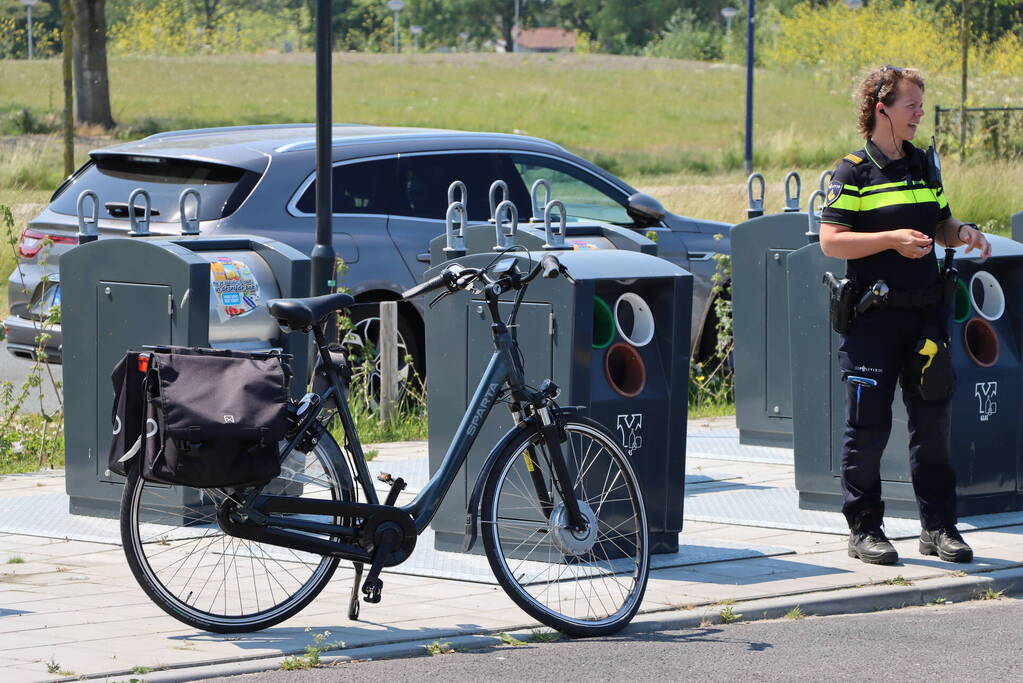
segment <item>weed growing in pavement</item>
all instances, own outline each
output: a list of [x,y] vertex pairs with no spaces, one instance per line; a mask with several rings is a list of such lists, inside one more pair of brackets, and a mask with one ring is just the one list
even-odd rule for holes
[[719,616],[720,622],[724,624],[734,623],[740,620],[744,616],[740,613],[736,613],[730,605],[721,609]]
[[978,600],[1000,600],[1004,598],[1005,591],[996,591],[989,587],[975,594]]
[[[299,670],[313,668],[319,666],[322,653],[326,651],[343,648],[345,643],[339,641],[335,642],[325,642],[331,633],[329,629],[312,635],[314,643],[306,646],[304,655],[288,656],[284,658],[280,666],[280,670]],[[307,627],[305,631],[310,632],[311,628]]]
[[713,620],[709,617],[703,617],[699,623],[699,628],[707,628],[713,625]]
[[67,676],[74,676],[76,672],[62,669],[59,663],[56,662],[55,657],[51,656],[50,661],[46,663],[47,672],[52,675]]
[[502,643],[506,645],[513,646],[523,646],[527,644],[527,643],[516,638],[505,632],[502,632],[497,634]]
[[135,674],[144,674],[152,672],[153,670],[152,668],[140,665],[132,666],[129,672]]
[[883,582],[887,585],[898,586],[909,586],[913,585],[912,581],[908,580],[901,575],[898,575],[893,578],[888,579]]
[[799,620],[805,618],[806,614],[801,610],[800,606],[797,605],[786,612],[784,618],[792,620]]
[[950,574],[954,577],[964,577],[969,576],[967,572],[963,570],[957,570]]
[[433,655],[453,654],[455,651],[448,642],[435,641],[425,646],[424,646],[428,654]]
[[927,604],[932,605],[936,605],[934,606],[940,605],[951,604],[951,602],[945,598],[940,596],[935,598]]
[[14,556],[7,560],[6,564],[22,564],[26,561],[24,559],[18,556]]
[[528,641],[534,643],[545,643],[560,641],[563,635],[554,630],[541,627],[532,628]]

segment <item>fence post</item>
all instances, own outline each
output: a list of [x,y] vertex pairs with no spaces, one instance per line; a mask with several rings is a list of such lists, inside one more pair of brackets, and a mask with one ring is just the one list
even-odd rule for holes
[[388,423],[397,412],[398,394],[398,355],[397,332],[397,302],[393,301],[380,302],[379,354],[380,360],[380,414],[382,423]]

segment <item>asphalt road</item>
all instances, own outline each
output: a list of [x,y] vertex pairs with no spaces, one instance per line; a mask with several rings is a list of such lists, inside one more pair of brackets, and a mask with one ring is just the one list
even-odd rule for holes
[[401,659],[348,663],[302,671],[277,671],[219,679],[233,683],[340,681],[502,681],[689,681],[783,680],[788,681],[937,681],[941,680],[992,681],[1023,679],[1023,601],[1006,599],[938,605],[867,614],[742,623],[587,640],[496,647],[488,650]]
[[[13,383],[16,391],[20,390],[34,363],[30,361],[14,357],[3,346],[0,350],[0,382],[9,381]],[[63,366],[58,364],[43,364],[42,369],[42,408],[50,413],[56,410],[58,406],[57,393],[50,378],[51,372],[54,380],[59,382],[63,380]],[[29,398],[22,407],[21,412],[40,413],[39,389],[30,389]]]

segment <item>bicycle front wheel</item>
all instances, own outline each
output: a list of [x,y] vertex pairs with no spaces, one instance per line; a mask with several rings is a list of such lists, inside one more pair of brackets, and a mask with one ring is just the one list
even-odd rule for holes
[[[143,481],[136,464],[126,480],[121,506],[121,530],[123,547],[134,576],[147,595],[168,614],[193,627],[219,633],[250,632],[266,628],[293,616],[315,598],[330,580],[340,560],[230,536],[217,523],[217,508],[227,495],[222,489],[184,489]],[[353,500],[352,481],[338,444],[325,432],[310,453],[292,452],[282,463],[281,474],[263,488],[264,493],[336,500]],[[339,521],[331,516],[302,515],[303,519],[335,524]]]
[[[482,535],[489,563],[504,590],[526,612],[544,624],[575,637],[606,635],[625,627],[639,609],[648,579],[649,555],[647,520],[639,483],[627,458],[610,433],[592,419],[574,416],[567,420],[562,451],[572,479],[567,486],[554,486],[550,456],[539,431],[530,431],[508,444],[491,471],[483,494]],[[576,498],[586,523],[584,530],[571,529],[560,488]]]

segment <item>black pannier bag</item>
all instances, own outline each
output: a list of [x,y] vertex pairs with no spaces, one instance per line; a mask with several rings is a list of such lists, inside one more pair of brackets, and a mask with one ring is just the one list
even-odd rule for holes
[[226,350],[179,347],[159,347],[149,351],[129,351],[116,365],[112,376],[115,398],[112,417],[113,435],[109,457],[109,470],[124,475],[133,457],[141,457],[142,477],[149,481],[202,488],[233,487],[265,483],[280,473],[278,444],[288,431],[288,381],[291,375],[281,355],[274,352],[252,353]]

